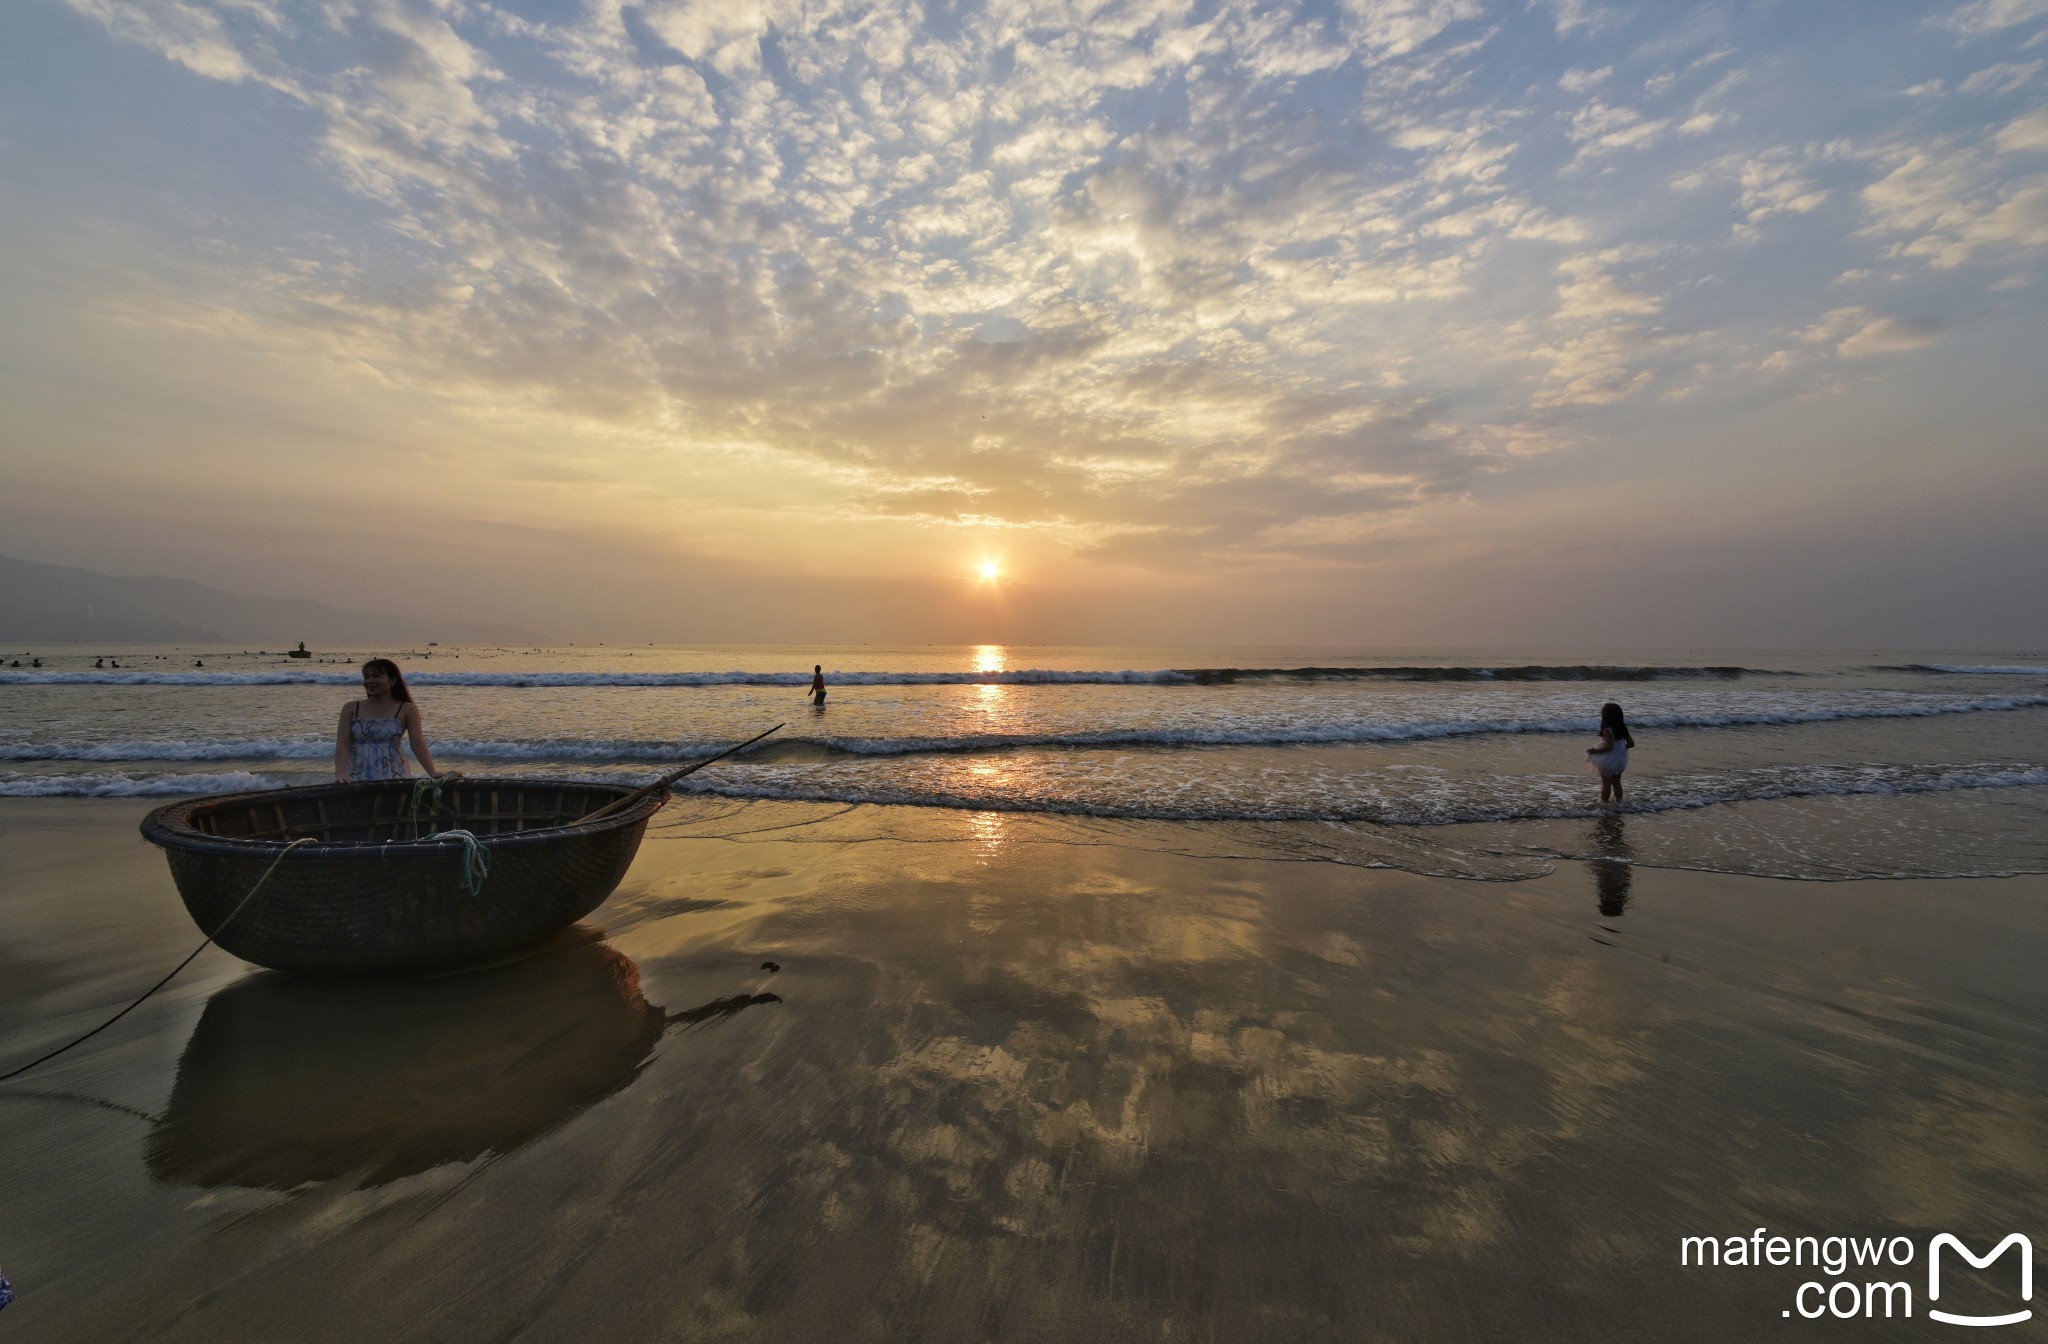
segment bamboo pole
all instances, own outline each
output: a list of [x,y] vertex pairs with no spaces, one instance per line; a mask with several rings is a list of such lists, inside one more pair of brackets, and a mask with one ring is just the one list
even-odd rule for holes
[[682,777],[739,752],[779,730],[785,724],[778,724],[762,733],[720,753],[675,771],[632,793],[605,805],[571,823],[576,826],[593,822],[627,809],[649,796],[666,790]]

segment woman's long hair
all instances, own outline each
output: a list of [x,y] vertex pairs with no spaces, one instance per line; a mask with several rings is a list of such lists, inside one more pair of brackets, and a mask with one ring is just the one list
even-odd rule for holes
[[1609,702],[1601,707],[1601,729],[1614,740],[1623,743],[1633,749],[1635,744],[1627,726],[1621,707],[1617,703]]
[[401,703],[413,703],[413,698],[396,663],[388,658],[378,657],[366,661],[362,666],[362,671],[381,671],[391,682],[391,695],[394,700]]

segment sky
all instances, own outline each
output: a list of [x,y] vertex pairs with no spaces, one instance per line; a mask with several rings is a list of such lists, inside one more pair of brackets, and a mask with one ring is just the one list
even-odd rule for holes
[[2048,0],[1626,4],[1589,0],[989,0],[17,0],[0,9],[0,555],[373,609],[520,624],[562,639],[1227,644],[1572,648],[2048,647],[2048,304]]

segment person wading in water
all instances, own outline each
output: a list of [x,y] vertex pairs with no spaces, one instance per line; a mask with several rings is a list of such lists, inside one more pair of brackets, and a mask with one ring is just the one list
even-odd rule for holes
[[1595,745],[1585,750],[1589,763],[1600,778],[1601,786],[1600,802],[1604,806],[1611,799],[1617,804],[1623,801],[1622,775],[1627,766],[1629,752],[1635,745],[1619,704],[1610,702],[1602,705],[1600,735]]

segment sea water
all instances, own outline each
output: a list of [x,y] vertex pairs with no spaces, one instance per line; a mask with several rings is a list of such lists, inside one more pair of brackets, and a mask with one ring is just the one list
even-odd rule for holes
[[[1534,875],[1561,857],[1813,879],[2048,872],[2048,655],[2002,652],[1678,654],[1277,648],[599,646],[548,648],[472,646],[398,650],[438,765],[472,774],[642,781],[783,722],[769,742],[681,782],[685,799],[901,806],[1054,817],[1110,841],[1189,842],[1285,857],[1500,878]],[[0,702],[0,796],[168,797],[312,784],[330,779],[336,719],[357,688],[361,650],[328,650],[308,661],[237,648],[61,648],[2,653]],[[1636,739],[1621,809],[1602,809],[1585,754],[1607,700],[1623,704]],[[823,708],[807,700],[812,665],[822,664],[831,690]]]

